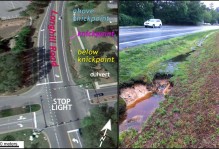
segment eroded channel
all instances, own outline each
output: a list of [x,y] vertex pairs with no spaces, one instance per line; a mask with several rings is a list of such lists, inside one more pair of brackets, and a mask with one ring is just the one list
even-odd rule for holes
[[127,87],[120,89],[120,97],[125,101],[126,105],[126,111],[121,120],[120,121],[119,129],[120,131],[121,132],[126,130],[132,128],[138,131],[140,131],[142,127],[142,126],[149,116],[159,107],[159,103],[165,99],[164,95],[168,94],[174,86],[170,79],[170,78],[174,76],[172,75],[175,70],[177,70],[177,65],[181,62],[186,61],[186,59],[193,51],[193,50],[189,52],[181,55],[180,55],[162,63],[161,64],[161,65],[164,69],[161,70],[155,75],[151,85],[149,85],[145,83],[138,83],[142,81],[140,81],[129,87]]

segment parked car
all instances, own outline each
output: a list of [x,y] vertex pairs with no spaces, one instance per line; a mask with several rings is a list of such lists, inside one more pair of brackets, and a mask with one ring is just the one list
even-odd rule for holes
[[156,27],[160,27],[158,28],[162,27],[162,21],[159,19],[150,19],[144,22],[144,24],[145,27],[151,27],[155,28]]
[[102,93],[96,93],[98,94],[94,94],[94,97],[97,97],[105,95]]

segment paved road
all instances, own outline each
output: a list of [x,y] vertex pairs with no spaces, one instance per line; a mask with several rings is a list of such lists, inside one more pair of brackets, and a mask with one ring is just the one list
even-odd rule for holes
[[97,98],[93,95],[100,93],[104,93],[104,96],[115,95],[117,95],[117,86],[111,86],[103,88],[96,90],[88,90],[88,94],[89,92],[88,98],[92,99],[92,98],[96,99]]
[[0,132],[2,133],[18,129],[25,127],[26,128],[33,128],[34,122],[33,118],[32,113],[27,113],[29,114],[25,114],[25,116],[21,115],[14,116],[3,118],[1,118],[0,125]]
[[138,45],[152,43],[157,41],[171,38],[184,35],[202,31],[210,30],[215,29],[219,29],[219,26],[164,26],[161,28],[146,28],[143,26],[141,27],[120,27],[119,32],[119,49],[121,50],[125,48],[136,46]]

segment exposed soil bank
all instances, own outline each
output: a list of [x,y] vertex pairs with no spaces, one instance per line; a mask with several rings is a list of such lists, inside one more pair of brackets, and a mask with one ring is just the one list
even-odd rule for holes
[[169,83],[169,78],[173,76],[169,74],[156,74],[151,85],[147,85],[142,83],[137,83],[130,87],[122,88],[120,91],[120,96],[126,103],[126,112],[122,119],[119,128],[120,132],[126,130],[130,128],[133,128],[140,131],[142,127],[143,122],[147,120],[147,119],[159,106],[159,102],[165,100],[164,95],[168,94],[168,93],[171,89],[173,85],[170,81]]
[[149,98],[152,94],[152,92],[147,89],[146,85],[140,84],[136,84],[131,87],[124,88],[120,90],[120,97],[126,102],[127,108],[128,109],[133,107],[138,103],[143,100]]

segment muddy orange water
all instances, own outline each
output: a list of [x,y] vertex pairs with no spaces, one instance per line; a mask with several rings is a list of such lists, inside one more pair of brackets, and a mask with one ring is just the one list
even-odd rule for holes
[[[136,100],[136,102],[128,108],[126,112],[126,116],[125,116],[123,121],[120,123],[119,127],[119,131],[121,132],[130,128],[133,128],[137,130],[140,130],[143,124],[147,119],[159,106],[159,102],[164,100],[164,95],[162,94],[157,94],[151,95],[153,94],[148,93],[148,95],[146,95],[138,100]],[[149,98],[146,98],[147,97]]]

